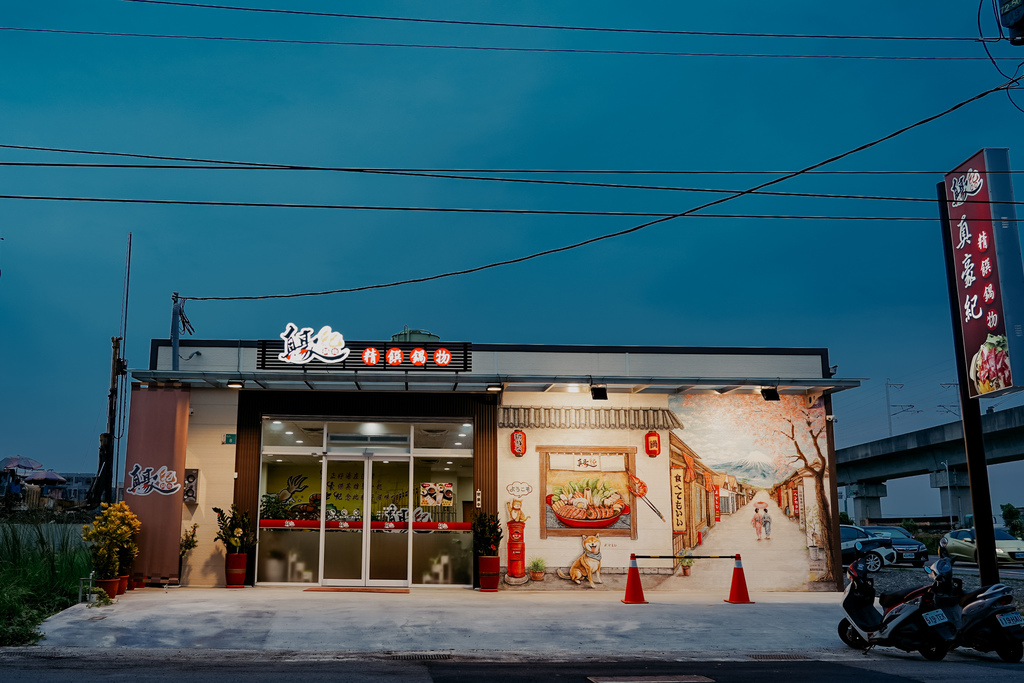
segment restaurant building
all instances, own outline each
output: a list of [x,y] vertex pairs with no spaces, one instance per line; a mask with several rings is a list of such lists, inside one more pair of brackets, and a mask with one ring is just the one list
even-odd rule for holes
[[[152,340],[149,368],[133,369],[124,498],[144,522],[134,578],[148,582],[208,586],[225,585],[224,546],[214,541],[218,526],[213,509],[236,505],[258,524],[259,541],[248,562],[246,583],[398,588],[474,584],[471,519],[478,510],[523,524],[510,558],[508,529],[499,552],[509,583],[523,583],[523,558],[543,557],[550,568],[568,568],[582,553],[585,536],[600,538],[603,572],[626,572],[631,553],[668,556],[690,552],[761,491],[764,496],[796,470],[790,450],[816,453],[826,468],[834,468],[830,394],[860,385],[858,381],[833,378],[825,348],[721,348],[489,344],[443,341],[432,335],[408,330],[385,341],[350,341],[324,325],[318,330],[287,324],[277,338],[258,340],[182,340],[175,355],[170,340]],[[178,538],[195,523],[199,545],[178,566]],[[649,563],[671,573],[676,563],[668,559]],[[835,486],[824,494],[834,507]]]

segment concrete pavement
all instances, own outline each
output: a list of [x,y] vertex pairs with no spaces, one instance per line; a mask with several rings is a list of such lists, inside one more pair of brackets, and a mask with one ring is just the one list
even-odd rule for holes
[[725,595],[694,595],[668,591],[647,592],[648,605],[623,605],[622,594],[606,592],[516,592],[482,593],[468,589],[415,589],[409,594],[303,592],[301,588],[258,587],[237,590],[196,588],[134,590],[107,607],[75,606],[48,619],[42,626],[45,647],[84,648],[263,650],[327,653],[408,652],[484,652],[527,653],[534,657],[635,656],[640,653],[729,653],[846,650],[835,634],[841,615],[840,593],[754,593],[755,605],[725,604]]

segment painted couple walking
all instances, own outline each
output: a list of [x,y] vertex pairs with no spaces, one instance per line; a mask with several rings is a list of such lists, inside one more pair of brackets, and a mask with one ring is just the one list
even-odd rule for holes
[[762,533],[767,540],[771,540],[771,526],[772,520],[766,506],[764,509],[756,508],[751,523],[757,536],[758,541],[762,540]]

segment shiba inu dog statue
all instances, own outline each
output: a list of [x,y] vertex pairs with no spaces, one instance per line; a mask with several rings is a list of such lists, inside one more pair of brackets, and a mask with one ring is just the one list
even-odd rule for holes
[[598,535],[582,535],[582,543],[584,552],[571,566],[567,575],[561,569],[557,569],[558,576],[564,579],[571,580],[580,585],[582,579],[586,578],[591,588],[595,588],[594,582],[603,583],[600,576],[601,564],[601,541]]

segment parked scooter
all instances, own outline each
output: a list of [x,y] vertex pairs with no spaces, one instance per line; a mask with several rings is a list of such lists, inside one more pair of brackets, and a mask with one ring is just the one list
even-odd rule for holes
[[842,604],[847,616],[838,623],[838,635],[851,648],[866,650],[877,645],[894,647],[907,651],[919,651],[927,660],[940,661],[955,646],[957,634],[961,626],[960,581],[952,578],[952,565],[948,559],[942,558],[926,569],[933,580],[932,584],[897,592],[880,594],[876,608],[876,593],[865,562],[861,557],[848,566],[849,581]]
[[956,644],[984,652],[994,651],[1005,662],[1020,662],[1024,653],[1024,617],[1014,608],[1014,599],[1010,588],[1003,584],[996,584],[977,589],[964,595],[960,601],[963,610],[962,617],[962,624]]

